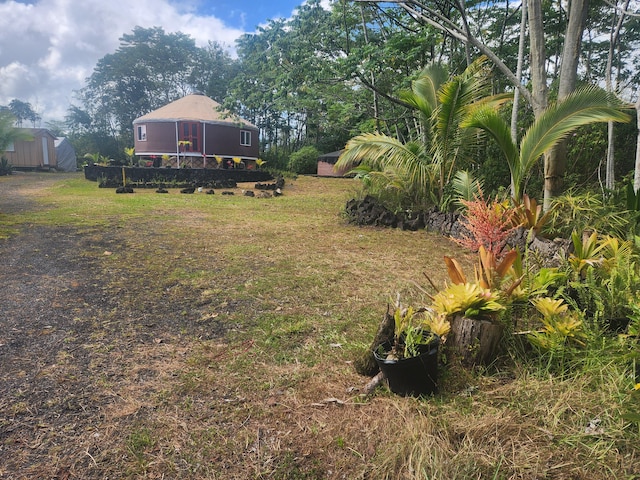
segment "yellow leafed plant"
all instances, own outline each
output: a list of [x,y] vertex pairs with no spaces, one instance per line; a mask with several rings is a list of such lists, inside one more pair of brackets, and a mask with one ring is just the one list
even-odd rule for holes
[[435,311],[448,317],[458,314],[471,318],[478,319],[492,319],[499,312],[505,308],[497,300],[495,293],[476,284],[466,283],[453,284],[436,294],[433,298],[433,307]]
[[445,338],[451,330],[451,325],[444,314],[429,314],[425,319],[424,323],[430,331],[436,334],[442,338]]
[[543,350],[549,351],[564,347],[569,343],[584,346],[584,341],[585,335],[582,329],[582,321],[579,317],[579,312],[569,311],[567,306],[562,299],[554,299],[546,297],[531,300],[535,307],[543,316],[542,321],[543,326],[542,330],[531,332],[528,336],[530,342]]
[[554,315],[560,315],[566,313],[569,307],[564,303],[562,299],[553,299],[549,297],[540,297],[532,300],[532,303],[537,310],[542,314],[545,319]]

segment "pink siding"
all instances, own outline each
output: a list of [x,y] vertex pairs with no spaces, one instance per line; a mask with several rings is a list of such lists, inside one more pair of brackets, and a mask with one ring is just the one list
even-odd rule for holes
[[317,166],[317,176],[323,176],[338,177],[343,176],[346,171],[345,169],[340,170],[336,171],[334,169],[334,164],[329,163],[321,161],[318,161]]

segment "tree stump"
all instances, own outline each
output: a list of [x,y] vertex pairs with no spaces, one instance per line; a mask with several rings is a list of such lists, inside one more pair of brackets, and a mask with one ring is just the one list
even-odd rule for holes
[[390,314],[389,310],[389,306],[387,306],[387,310],[378,328],[378,330],[370,347],[359,357],[354,360],[354,366],[357,372],[362,375],[373,376],[379,372],[379,368],[373,355],[373,350],[383,343],[392,341],[395,333],[395,323],[393,315]]
[[462,364],[467,366],[482,365],[490,364],[496,357],[498,347],[501,340],[504,329],[503,325],[495,324],[489,321],[472,319],[460,316],[455,316],[451,322],[451,330],[447,338],[446,344],[447,348],[453,355],[457,356]]

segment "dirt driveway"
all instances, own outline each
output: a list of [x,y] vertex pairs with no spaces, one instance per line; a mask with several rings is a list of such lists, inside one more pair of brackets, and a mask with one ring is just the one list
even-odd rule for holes
[[[165,357],[168,351],[173,355],[183,347],[181,338],[214,338],[224,331],[214,320],[202,321],[199,309],[199,292],[189,290],[173,280],[146,278],[143,271],[104,261],[109,253],[132,241],[132,232],[125,229],[84,229],[78,232],[70,227],[23,227],[16,235],[0,241],[0,275],[2,290],[0,305],[0,478],[13,479],[57,478],[122,478],[125,472],[116,470],[110,458],[129,454],[121,440],[121,429],[144,413],[144,401],[132,399],[145,397],[148,383],[165,375],[173,375]],[[18,174],[0,180],[0,215],[15,214],[43,207],[33,200],[41,187],[62,178],[62,174]],[[129,399],[122,398],[124,390],[134,392]]]

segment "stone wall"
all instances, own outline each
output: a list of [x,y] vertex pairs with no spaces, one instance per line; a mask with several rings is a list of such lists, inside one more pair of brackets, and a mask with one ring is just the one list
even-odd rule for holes
[[[461,220],[461,215],[457,212],[442,212],[434,207],[426,212],[404,212],[395,213],[384,207],[375,197],[368,196],[360,200],[352,199],[347,202],[345,212],[350,223],[365,226],[365,225],[397,228],[414,231],[422,229],[438,232],[446,236],[456,239],[464,238],[468,232]],[[558,264],[562,256],[566,256],[570,251],[572,247],[570,240],[558,238],[554,239],[547,239],[536,235],[531,230],[520,227],[512,232],[508,239],[505,247],[506,249],[517,248],[522,252],[528,251],[533,253],[533,259],[541,266],[554,266]]]

